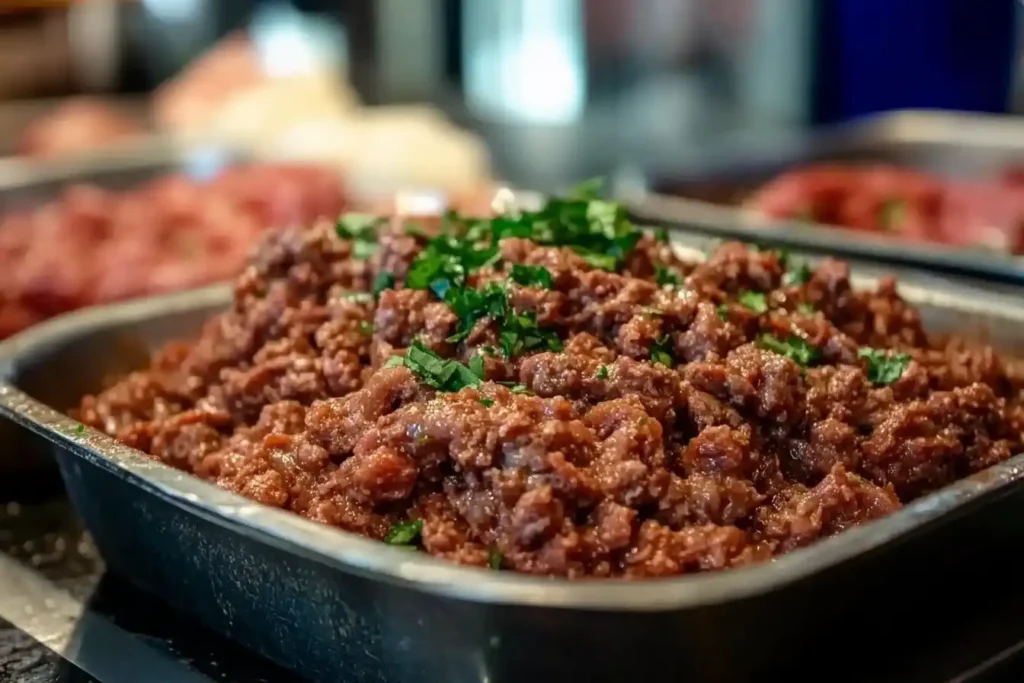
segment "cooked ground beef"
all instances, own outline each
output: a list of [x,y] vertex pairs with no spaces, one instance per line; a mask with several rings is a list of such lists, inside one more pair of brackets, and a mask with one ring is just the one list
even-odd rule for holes
[[[608,270],[587,250],[513,235],[497,241],[494,258],[422,289],[409,288],[434,246],[424,250],[438,226],[421,221],[410,231],[396,221],[377,230],[375,253],[359,260],[360,235],[328,223],[268,234],[238,280],[233,308],[211,320],[196,342],[168,346],[146,370],[129,375],[80,405],[79,419],[167,463],[262,503],[375,539],[416,544],[428,553],[469,565],[569,577],[652,577],[733,567],[763,560],[892,512],[906,502],[1009,457],[1022,445],[1021,375],[988,348],[931,339],[890,280],[871,293],[852,290],[846,264],[828,260],[812,270],[774,253],[735,243],[723,244],[703,264],[682,263],[651,234],[642,237]],[[473,319],[470,297],[489,293],[498,301]]]

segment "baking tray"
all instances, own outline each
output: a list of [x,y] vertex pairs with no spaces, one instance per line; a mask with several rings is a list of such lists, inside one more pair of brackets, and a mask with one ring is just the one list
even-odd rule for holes
[[[230,289],[224,286],[79,312],[44,323],[0,345],[0,414],[33,432],[53,450],[71,497],[111,570],[247,647],[315,681],[422,683],[671,680],[744,681],[786,676],[787,680],[886,680],[887,667],[911,646],[925,647],[952,621],[980,614],[1002,598],[1002,586],[1018,583],[1024,557],[1004,550],[1024,533],[1024,456],[1019,456],[917,501],[893,515],[758,566],[715,573],[643,582],[553,580],[461,567],[316,524],[292,514],[263,507],[159,463],[91,429],[83,429],[61,411],[100,386],[103,376],[140,367],[153,349],[170,339],[194,335],[205,318],[230,304]],[[1020,346],[1024,309],[1014,298],[968,288],[940,290],[908,278],[901,289],[935,331],[988,327],[996,345]]]
[[[70,184],[85,183],[113,189],[132,187],[168,173],[180,173],[199,180],[211,178],[225,168],[247,160],[239,151],[219,145],[184,146],[168,138],[150,138],[143,143],[115,150],[83,155],[70,160],[56,160],[40,162],[15,159],[0,160],[0,213],[29,208],[54,199]],[[25,438],[24,432],[9,422],[0,422],[0,490],[7,483],[29,477],[45,479],[48,474],[56,474],[51,458],[34,450],[33,441]]]
[[942,176],[978,179],[994,178],[1006,168],[1024,166],[1024,121],[1009,117],[922,111],[906,111],[875,116],[812,134],[790,134],[741,140],[701,152],[689,152],[685,165],[660,165],[648,171],[644,180],[649,191],[635,193],[629,202],[638,217],[657,222],[674,217],[693,217],[693,228],[724,237],[778,243],[810,250],[1016,283],[1024,283],[1024,258],[1006,252],[902,241],[884,235],[835,227],[769,219],[736,205],[763,184],[787,170],[818,162],[884,163],[931,172]]

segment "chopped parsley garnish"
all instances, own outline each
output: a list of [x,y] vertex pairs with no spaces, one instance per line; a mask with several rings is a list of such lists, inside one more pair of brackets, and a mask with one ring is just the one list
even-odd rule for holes
[[498,256],[497,246],[491,246],[477,249],[471,241],[447,235],[432,239],[412,264],[406,279],[406,286],[413,289],[432,289],[442,282],[446,282],[448,287],[464,287],[467,274],[494,261]]
[[783,280],[784,284],[790,286],[804,284],[810,280],[813,272],[810,266],[805,262],[802,261],[797,264],[791,264],[792,267],[784,273]]
[[790,262],[791,255],[788,249],[784,248],[779,248],[781,249],[775,250],[776,257],[780,265],[784,270],[787,269]]
[[816,311],[815,307],[811,304],[806,302],[802,302],[797,305],[796,309],[799,314],[804,315],[813,315]]
[[675,286],[681,284],[681,278],[676,270],[673,268],[657,265],[655,271],[655,281],[660,286]]
[[517,264],[513,264],[511,272],[511,279],[520,285],[545,289],[552,289],[554,285],[552,273],[547,268],[540,266],[533,266]]
[[600,270],[615,271],[618,264],[618,260],[615,256],[577,249],[578,254],[590,265]]
[[490,283],[485,288],[478,290],[466,288],[453,289],[445,288],[444,294],[440,294],[439,288],[435,288],[435,294],[439,294],[444,301],[448,304],[459,319],[459,323],[456,333],[447,339],[455,344],[467,338],[478,321],[486,317],[490,317],[497,320],[503,320],[509,310],[509,304],[507,292],[502,286],[496,283]]
[[768,309],[767,297],[763,292],[743,291],[738,294],[737,301],[746,308],[756,313],[761,314],[766,313]]
[[360,260],[365,260],[377,250],[377,228],[385,219],[374,215],[354,213],[349,213],[340,217],[336,224],[336,232],[340,238],[353,240],[353,258]]
[[907,206],[905,201],[901,199],[889,199],[883,203],[880,209],[879,221],[882,229],[888,231],[899,230],[905,220]]
[[716,312],[719,318],[724,321],[728,322],[729,318],[729,308],[727,304],[721,304],[717,307]]
[[420,537],[422,532],[424,523],[422,519],[418,519],[407,522],[397,522],[392,524],[385,537],[384,542],[390,545],[401,546],[407,546],[414,545]]
[[604,187],[604,179],[600,177],[596,177],[585,180],[579,183],[568,192],[570,198],[584,201],[595,200],[602,195]]
[[671,369],[674,365],[674,359],[672,355],[672,341],[670,337],[666,335],[652,342],[650,353],[650,358],[653,363],[660,364]]
[[85,431],[85,427],[83,424],[79,424],[75,429],[76,434],[81,434]]
[[480,398],[479,401],[480,404],[486,407],[490,407],[494,405],[494,400],[489,398]]
[[498,382],[508,388],[512,393],[517,394],[528,394],[529,392],[528,388],[524,385],[511,382]]
[[868,361],[868,378],[874,385],[888,385],[900,379],[909,364],[911,357],[905,353],[894,353],[890,351],[865,347],[859,350],[858,355]]
[[359,323],[359,328],[360,332],[368,336],[372,335],[374,330],[373,324],[366,320],[361,320]]
[[659,227],[654,230],[654,236],[656,241],[660,243],[665,244],[669,243],[669,233],[667,227]]
[[762,334],[757,341],[757,347],[776,353],[792,360],[802,366],[806,367],[812,364],[818,357],[819,351],[804,339],[794,335],[789,336],[786,340],[781,340],[770,334]]
[[442,358],[421,343],[416,340],[408,350],[405,356],[394,356],[386,362],[385,367],[405,366],[411,370],[423,383],[440,391],[454,392],[466,387],[479,385],[482,379],[468,367],[456,361]]
[[343,293],[342,298],[357,303],[368,304],[372,304],[374,300],[373,295],[365,292],[357,291],[351,291]]
[[505,317],[499,337],[499,343],[506,358],[512,358],[526,352],[538,350],[558,351],[562,350],[562,342],[555,331],[538,326],[535,314],[531,312],[517,313],[511,311]]
[[484,361],[483,356],[477,354],[471,358],[467,366],[471,372],[482,380],[484,379],[485,373]]
[[491,549],[488,555],[488,565],[490,569],[497,571],[501,569],[504,557],[499,550]]
[[374,298],[378,298],[383,290],[394,289],[396,282],[395,276],[389,272],[380,272],[375,276],[372,289]]
[[596,378],[601,380],[608,379],[609,373],[607,366],[601,365],[597,370],[596,374]]

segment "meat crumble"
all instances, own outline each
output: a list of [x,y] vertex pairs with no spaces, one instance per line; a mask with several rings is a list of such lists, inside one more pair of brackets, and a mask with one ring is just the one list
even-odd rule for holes
[[168,345],[148,367],[81,401],[80,420],[166,463],[261,503],[388,543],[406,545],[464,565],[550,576],[646,578],[734,567],[764,560],[893,512],[903,504],[1009,457],[1020,449],[1023,420],[1020,372],[988,348],[928,336],[915,309],[900,298],[894,280],[883,280],[875,291],[854,291],[846,264],[830,259],[813,268],[782,253],[726,242],[698,264],[679,260],[661,236],[636,230],[616,205],[583,195],[549,202],[541,211],[486,219],[380,220],[352,217],[266,235],[236,282],[232,308],[210,320],[196,341]]

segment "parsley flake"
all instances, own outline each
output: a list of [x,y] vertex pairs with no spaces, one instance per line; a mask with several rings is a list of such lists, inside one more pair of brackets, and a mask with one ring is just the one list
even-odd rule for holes
[[361,320],[359,323],[359,329],[361,333],[368,336],[372,335],[374,331],[374,327],[369,321],[365,320]]
[[797,305],[796,309],[799,314],[804,315],[812,315],[816,313],[816,308],[811,304],[806,302],[802,302]]
[[384,542],[390,545],[401,546],[409,546],[415,544],[421,535],[424,523],[422,519],[418,519],[407,522],[397,522],[392,524],[384,538]]
[[747,291],[743,291],[738,294],[737,301],[746,308],[758,314],[765,314],[768,310],[768,304],[766,294],[759,292]]
[[442,358],[421,343],[416,340],[408,350],[405,356],[394,356],[386,362],[385,367],[404,366],[410,369],[423,383],[440,391],[454,392],[466,387],[479,385],[482,380],[472,369],[456,361]]
[[655,270],[655,281],[660,286],[676,286],[681,284],[681,278],[677,271],[674,268],[658,265]]
[[85,430],[85,426],[82,424],[80,424],[76,426],[75,431],[77,434],[83,434]]
[[367,214],[350,213],[342,216],[338,219],[335,228],[336,232],[339,237],[353,241],[353,258],[357,260],[365,260],[378,250],[377,238],[377,228],[386,220],[381,217]]
[[789,336],[786,340],[781,340],[770,334],[763,334],[757,340],[757,347],[776,353],[792,360],[802,366],[806,367],[812,364],[817,358],[819,354],[818,349],[809,344],[805,339],[794,335]]
[[607,366],[601,365],[597,370],[596,374],[596,378],[601,380],[608,379],[609,373]]
[[668,229],[665,227],[659,227],[654,230],[654,237],[657,242],[664,244],[668,244],[670,240],[669,235]]
[[790,286],[798,285],[807,283],[811,278],[813,274],[811,267],[805,262],[802,261],[796,264],[791,264],[793,267],[786,271],[783,277],[783,281],[785,285]]
[[521,285],[546,289],[552,289],[554,285],[552,273],[547,268],[540,266],[533,266],[517,264],[513,264],[511,274],[512,280]]
[[499,571],[502,567],[503,560],[503,556],[501,552],[495,549],[490,549],[488,556],[488,565],[491,570]]
[[866,359],[868,364],[868,378],[874,385],[888,385],[900,379],[909,364],[911,357],[905,353],[894,353],[890,351],[865,347],[858,350],[859,357]]
[[517,313],[512,312],[505,316],[499,338],[499,343],[506,358],[512,358],[526,352],[538,350],[558,351],[562,350],[562,342],[555,331],[537,325],[536,314],[531,312]]
[[486,407],[492,407],[494,404],[494,400],[489,398],[480,398],[478,402],[482,405]]
[[653,363],[660,364],[671,369],[674,365],[674,359],[672,355],[672,341],[668,334],[652,342],[650,353],[650,358]]
[[372,289],[374,298],[379,298],[380,294],[385,290],[394,289],[396,282],[395,276],[389,272],[380,272],[375,276]]
[[721,304],[717,307],[716,312],[719,318],[723,321],[728,322],[729,320],[729,308],[727,304]]

